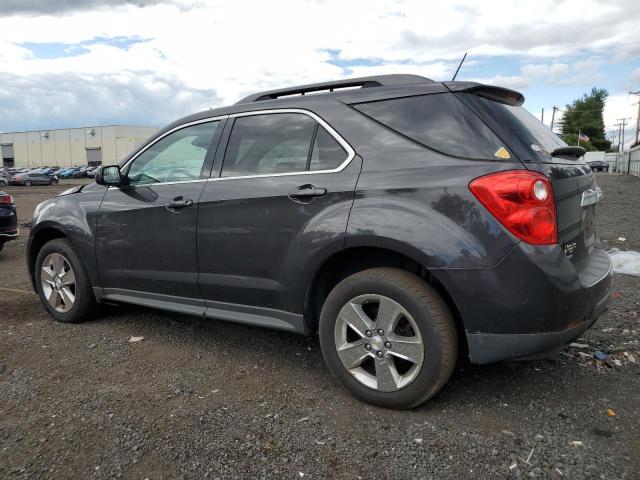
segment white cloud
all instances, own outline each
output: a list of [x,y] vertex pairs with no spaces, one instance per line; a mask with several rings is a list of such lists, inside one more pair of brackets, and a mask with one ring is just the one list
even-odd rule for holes
[[418,75],[434,79],[449,79],[453,74],[455,65],[443,62],[435,62],[433,63],[418,64],[396,63],[388,63],[383,65],[369,66],[358,66],[348,67],[350,75],[355,77],[377,75],[398,73],[399,72]]
[[526,65],[521,68],[523,74],[532,79],[537,79],[541,78],[548,83],[557,83],[560,79],[568,74],[570,70],[570,66],[565,63],[553,63],[551,64],[530,64]]
[[[216,91],[212,100],[224,105],[254,91],[351,76],[393,72],[417,73],[439,80],[450,78],[462,53],[468,50],[471,60],[498,55],[518,56],[529,62],[518,76],[499,75],[487,81],[519,89],[525,88],[535,81],[578,83],[595,77],[599,55],[619,55],[640,50],[640,38],[637,34],[640,13],[632,0],[609,2],[582,0],[501,1],[461,0],[433,3],[420,0],[366,1],[313,0],[233,1],[201,1],[193,3],[176,0],[91,1],[64,0],[56,10],[50,2],[11,0],[3,4],[12,15],[0,18],[0,72],[31,80],[56,78],[58,83],[41,86],[62,99],[75,95],[72,85],[61,80],[88,76],[98,83],[119,74],[126,78],[153,76],[172,79],[172,83],[189,92]],[[89,51],[73,57],[42,59],[21,44],[27,43],[59,43],[74,45],[82,43]],[[144,41],[125,49],[95,39],[134,36]],[[558,60],[564,56],[585,57],[583,50],[588,49],[592,59],[571,64]],[[120,104],[121,84],[102,100],[106,103]],[[158,112],[174,93],[168,97],[148,97],[159,101]],[[107,107],[107,111],[121,112],[126,122],[128,111]],[[69,120],[78,113],[69,106]],[[14,129],[4,120],[0,129]],[[105,93],[114,84],[104,81]],[[157,123],[152,113],[146,123]],[[25,111],[33,107],[24,101]],[[576,12],[584,13],[576,22]]]
[[617,131],[619,127],[615,125],[621,122],[619,119],[626,119],[625,138],[625,147],[629,147],[635,139],[635,129],[638,112],[638,105],[637,103],[640,98],[636,96],[627,94],[615,94],[608,97],[603,114],[605,125],[605,130],[608,134],[612,131]]
[[499,86],[508,88],[519,91],[526,89],[530,85],[531,79],[525,76],[512,76],[496,75],[492,77],[477,77],[469,78],[469,80],[475,81],[486,84]]

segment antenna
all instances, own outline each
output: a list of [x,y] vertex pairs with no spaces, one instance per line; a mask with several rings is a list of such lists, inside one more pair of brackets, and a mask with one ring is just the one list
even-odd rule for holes
[[461,60],[453,77],[451,81],[453,81],[455,80],[462,65],[466,58],[467,54],[467,52],[465,52],[465,53]]

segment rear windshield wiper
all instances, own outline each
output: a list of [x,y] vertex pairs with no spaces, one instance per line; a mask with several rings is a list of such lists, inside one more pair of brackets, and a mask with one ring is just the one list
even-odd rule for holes
[[565,147],[561,147],[554,149],[551,153],[552,156],[568,157],[579,158],[585,155],[586,151],[583,147],[575,146],[567,146]]

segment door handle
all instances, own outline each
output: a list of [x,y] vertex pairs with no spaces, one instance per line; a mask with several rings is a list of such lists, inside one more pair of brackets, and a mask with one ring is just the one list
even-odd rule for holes
[[309,200],[309,201],[316,197],[320,197],[327,194],[327,188],[320,188],[310,184],[306,184],[296,188],[289,193],[289,197],[295,201],[296,200],[300,201]]
[[175,198],[166,204],[165,207],[170,211],[176,213],[176,211],[186,207],[192,206],[194,202],[190,199],[185,199],[181,196]]

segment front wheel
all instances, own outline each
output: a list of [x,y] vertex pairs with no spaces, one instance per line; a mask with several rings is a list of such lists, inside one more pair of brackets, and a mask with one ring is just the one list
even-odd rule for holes
[[38,253],[35,266],[36,285],[41,301],[47,310],[56,320],[67,323],[74,323],[83,320],[91,311],[95,305],[95,301],[88,275],[82,261],[69,242],[65,239],[55,239],[45,244]]
[[28,180],[26,181],[25,182],[25,186],[31,186],[32,184],[33,183],[29,180]]
[[333,374],[352,394],[366,402],[387,408],[412,408],[424,402],[437,393],[448,380],[457,360],[458,338],[452,314],[438,293],[422,279],[405,271],[392,268],[376,268],[354,274],[340,282],[327,297],[321,313],[319,332],[321,346],[326,363]]

